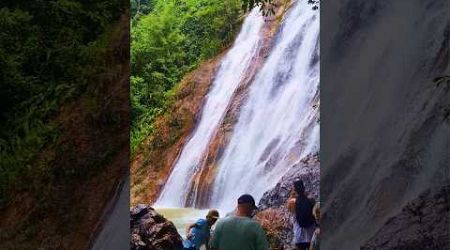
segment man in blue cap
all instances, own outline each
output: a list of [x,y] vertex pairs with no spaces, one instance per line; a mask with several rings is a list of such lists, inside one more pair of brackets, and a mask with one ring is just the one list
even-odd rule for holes
[[254,199],[251,195],[245,194],[237,200],[237,209],[234,215],[232,215],[220,220],[217,224],[212,237],[211,244],[211,248],[215,250],[269,250],[268,243],[265,232],[259,223],[252,219],[253,214],[257,208]]

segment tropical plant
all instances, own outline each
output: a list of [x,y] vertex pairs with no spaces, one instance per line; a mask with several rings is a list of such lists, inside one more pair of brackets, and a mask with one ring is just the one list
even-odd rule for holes
[[212,57],[231,43],[240,24],[241,4],[240,0],[229,0],[225,1],[219,0],[155,0],[149,14],[140,16],[132,27],[131,64],[132,66],[131,87],[132,119],[131,146],[134,151],[142,141],[152,133],[154,119],[165,112],[174,99],[172,90],[185,74],[195,68],[201,61]]

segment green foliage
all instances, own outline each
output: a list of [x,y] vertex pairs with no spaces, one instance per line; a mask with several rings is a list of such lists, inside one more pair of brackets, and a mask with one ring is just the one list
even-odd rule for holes
[[[273,3],[274,5],[274,0],[242,0],[243,4],[242,3],[242,7],[245,11],[249,11],[252,9],[257,6],[259,7],[264,16],[272,15],[275,14],[274,8]],[[320,0],[299,0],[302,1],[307,1],[308,4],[312,5],[312,10],[316,10],[318,9],[320,4]]]
[[232,41],[239,25],[239,17],[242,11],[240,0],[154,0],[152,10],[148,15],[140,16],[137,22],[132,25],[131,61],[132,65],[131,90],[132,115],[131,145],[133,152],[145,137],[151,134],[155,118],[167,111],[167,108],[173,99],[173,88],[181,80],[182,76],[196,67],[201,60],[212,57]]
[[52,122],[61,105],[75,98],[85,91],[88,86],[88,80],[101,69],[92,65],[99,65],[99,58],[102,54],[100,50],[99,39],[111,22],[119,18],[120,10],[125,8],[123,1],[117,0],[82,1],[66,0],[36,1],[8,0],[3,2],[0,11],[0,207],[6,204],[12,188],[19,189],[25,186],[16,182],[17,177],[31,171],[34,165],[32,163],[43,148],[55,142],[58,136],[58,126]]
[[131,0],[131,4],[130,6],[131,10],[131,14],[132,22],[136,22],[139,18],[140,16],[149,14],[153,8],[155,3],[155,1],[153,0]]
[[273,5],[272,7],[273,0],[243,0],[242,8],[246,11],[250,11],[252,9],[257,6],[259,7],[264,16],[272,15],[275,13],[274,10]]

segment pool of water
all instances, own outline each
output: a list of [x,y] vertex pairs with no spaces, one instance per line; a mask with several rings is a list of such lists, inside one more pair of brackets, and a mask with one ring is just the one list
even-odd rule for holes
[[[188,225],[195,223],[198,219],[202,218],[206,218],[206,216],[208,209],[181,208],[164,208],[154,207],[156,211],[162,215],[167,219],[173,222],[179,234],[186,240],[186,229]],[[223,211],[219,211],[221,218],[225,216],[225,214]],[[205,250],[204,245],[200,250]],[[214,225],[211,229],[214,230]]]
[[186,227],[191,224],[195,223],[198,219],[206,217],[208,210],[203,210],[191,208],[159,208],[155,207],[156,211],[162,215],[167,219],[174,223],[180,235],[185,239],[186,235]]

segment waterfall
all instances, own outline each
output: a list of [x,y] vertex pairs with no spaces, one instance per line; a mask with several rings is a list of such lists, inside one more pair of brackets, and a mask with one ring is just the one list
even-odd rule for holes
[[[304,159],[319,150],[319,135],[318,112],[313,106],[318,103],[319,87],[319,12],[313,10],[307,1],[296,1],[286,14],[273,41],[269,56],[265,60],[264,64],[252,81],[245,99],[240,109],[229,140],[216,164],[215,176],[211,192],[207,194],[210,206],[225,210],[232,209],[238,196],[244,193],[251,193],[258,201],[266,191],[275,186],[284,174]],[[264,22],[257,10],[253,10],[246,19],[239,35],[233,47],[222,61],[211,90],[206,99],[199,122],[192,136],[184,147],[156,204],[161,207],[185,207],[194,174],[201,170],[202,162],[208,152],[208,146],[222,122],[233,96],[249,67],[252,58],[257,55],[261,39],[261,32]]]
[[252,59],[257,53],[262,35],[261,32],[264,22],[263,18],[256,8],[248,15],[243,24],[242,28],[233,46],[222,61],[218,71],[212,84],[212,88],[206,97],[201,116],[196,128],[191,137],[183,149],[163,190],[156,204],[163,207],[180,207],[184,206],[186,198],[186,190],[189,185],[191,176],[198,168],[210,140],[223,117],[233,94],[238,87]]
[[239,195],[246,193],[252,194],[256,200],[260,199],[264,193],[275,185],[287,171],[307,155],[317,153],[319,149],[319,126],[317,120],[317,110],[312,107],[318,99],[319,73],[319,13],[315,11],[304,1],[298,1],[285,18],[280,29],[269,57],[251,85],[248,98],[241,110],[230,141],[225,150],[222,158],[219,162],[218,171],[214,185],[211,206],[226,210],[233,208]]

